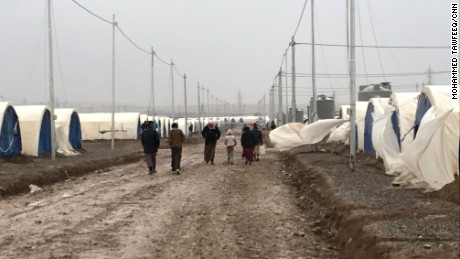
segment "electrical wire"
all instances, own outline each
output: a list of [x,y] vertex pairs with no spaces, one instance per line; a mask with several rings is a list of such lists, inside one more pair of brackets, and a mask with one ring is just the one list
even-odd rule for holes
[[62,65],[59,48],[59,44],[58,40],[56,27],[55,23],[54,8],[51,8],[52,16],[53,19],[52,20],[54,32],[54,38],[56,45],[56,50],[58,65],[60,75],[64,93],[65,103],[69,102],[68,101],[67,93],[65,85],[65,82],[62,70]]
[[165,61],[163,60],[165,59],[160,58],[155,52],[154,55],[158,60],[164,64],[169,66],[170,65],[172,64]]
[[141,51],[148,54],[151,54],[151,52],[142,48],[127,36],[125,32],[123,31],[119,25],[116,25],[117,28],[124,37],[135,47]]
[[[395,73],[385,74],[386,76],[391,77],[400,77],[411,76],[426,75],[426,72],[413,72],[411,73]],[[340,73],[332,74],[323,74],[325,73],[319,74],[318,73],[314,75],[321,77],[344,78],[348,78],[349,74],[338,74]],[[374,77],[381,77],[384,75],[382,74],[356,74],[357,77],[367,77],[365,76]],[[310,77],[313,75],[306,73],[296,73],[296,77]],[[440,71],[436,72],[432,72],[432,74],[447,74],[451,72],[449,71]],[[292,77],[292,73],[283,73],[283,75],[287,75],[288,77]]]
[[[373,34],[373,37],[376,45],[378,45],[376,36],[374,27],[372,14],[370,6],[369,0],[367,0],[367,5],[369,13],[370,21]],[[375,49],[377,50],[378,58],[381,70],[383,74],[385,73],[384,70],[383,66],[382,61],[380,50],[379,48]],[[385,75],[384,78],[386,81]]]
[[303,17],[304,11],[305,11],[308,0],[305,0],[304,5],[302,10],[301,15],[300,17],[294,33],[293,35],[293,39],[295,37],[299,27],[302,19]]
[[109,24],[113,25],[113,22],[111,22],[105,19],[91,11],[76,1],[74,0],[72,0],[75,4],[97,18]]
[[182,77],[184,77],[184,74],[180,73],[180,72],[174,64],[173,65],[174,69],[177,74]]
[[8,9],[13,6],[20,2],[22,0],[17,0],[14,2],[10,3],[10,5],[6,6],[4,9],[0,10],[0,14],[1,14]]
[[[357,1],[357,11],[358,17],[359,31],[360,35],[361,45],[363,45],[363,41],[362,30],[361,21],[362,19],[360,15],[359,1]],[[361,48],[363,61],[364,70],[366,75],[367,75],[367,66],[365,57],[365,53],[364,48]],[[369,85],[369,80],[367,76],[366,77],[366,81]]]
[[[355,45],[355,47],[366,48],[371,48],[390,49],[450,49],[450,47],[446,46],[389,46],[369,45]],[[319,46],[338,47],[349,47],[345,44],[316,44],[315,42],[315,46]],[[296,43],[296,45],[312,45],[312,43]]]

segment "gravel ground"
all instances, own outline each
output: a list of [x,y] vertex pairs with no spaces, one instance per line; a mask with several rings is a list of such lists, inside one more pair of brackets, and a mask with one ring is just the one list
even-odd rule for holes
[[[437,199],[413,189],[406,189],[391,186],[392,178],[385,175],[381,169],[358,163],[357,169],[352,173],[348,168],[348,157],[325,152],[305,152],[298,149],[295,153],[291,153],[298,165],[293,168],[297,173],[298,183],[311,198],[323,208],[322,215],[328,218],[328,223],[343,247],[343,256],[351,258],[458,258],[460,254],[460,225],[458,220],[460,216],[460,208],[458,204]],[[306,205],[311,207],[311,201]]]

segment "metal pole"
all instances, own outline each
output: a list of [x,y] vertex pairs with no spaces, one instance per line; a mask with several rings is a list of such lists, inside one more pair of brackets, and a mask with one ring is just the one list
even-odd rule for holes
[[155,53],[152,45],[151,50],[151,85],[151,89],[152,107],[152,115],[154,121],[155,119],[154,120],[155,113],[155,104],[154,87],[154,57]]
[[311,121],[309,117],[309,121],[315,122],[317,119],[317,100],[316,85],[316,81],[315,54],[315,44],[314,23],[314,0],[311,0],[311,20],[312,28],[311,26],[312,42],[312,79],[313,99],[313,106],[312,119]]
[[282,70],[280,66],[279,76],[278,77],[279,82],[278,87],[278,109],[277,120],[277,124],[280,126],[284,124],[285,123],[282,123],[283,118],[282,117],[282,80]]
[[207,91],[207,107],[208,113],[209,115],[207,116],[211,115],[210,110],[210,92],[208,88]]
[[291,113],[292,118],[291,120],[292,122],[296,122],[296,96],[295,91],[296,83],[295,64],[295,44],[294,37],[292,37],[291,45],[292,47],[292,90],[292,105],[291,110],[292,108],[292,115]]
[[171,82],[172,98],[172,120],[174,121],[175,116],[174,105],[174,76],[173,72],[174,66],[173,60],[171,60],[171,72],[170,70],[171,76]]
[[55,106],[54,99],[54,85],[53,62],[53,52],[52,35],[52,31],[51,8],[51,0],[47,0],[48,8],[48,20],[49,52],[49,96],[50,100],[49,100],[51,131],[51,159],[54,160],[56,159],[56,155],[55,130],[55,125],[54,104]]
[[268,123],[266,121],[267,116],[267,112],[266,108],[265,108],[267,104],[265,98],[265,93],[264,96],[264,124]]
[[288,95],[289,97],[288,90],[288,64],[287,53],[288,49],[287,49],[284,56],[285,56],[285,90],[286,94],[285,98],[286,102],[286,119],[285,124],[289,123],[290,120],[289,115],[289,109],[288,104],[289,106],[289,100]]
[[115,32],[117,24],[115,20],[115,15],[113,15],[113,35],[112,39],[113,43],[112,54],[112,112],[111,139],[111,149],[113,150],[115,147]]
[[[205,100],[204,95],[205,97],[204,93],[205,95],[205,89],[204,87],[200,88],[202,89],[202,93],[201,91],[202,97],[202,101],[201,108],[203,116],[203,122],[204,120],[205,114],[208,112],[206,111],[205,113],[204,107]],[[203,126],[204,128],[204,125]]]
[[350,0],[350,56],[349,60],[350,66],[350,105],[351,109],[350,120],[350,137],[349,135],[350,143],[350,168],[354,169],[355,165],[356,149],[356,127],[355,123],[356,119],[356,89],[355,83],[356,85],[355,79],[356,81],[355,62],[355,0]]
[[[185,123],[185,132],[189,133],[188,132],[188,114],[187,99],[186,82],[186,77],[187,79],[185,72],[183,77],[184,79],[184,109],[185,117],[184,115]],[[190,134],[184,134],[187,136]]]
[[197,85],[198,95],[198,116],[200,131],[202,128],[201,116],[202,108],[201,110],[200,94],[200,85],[198,81]]

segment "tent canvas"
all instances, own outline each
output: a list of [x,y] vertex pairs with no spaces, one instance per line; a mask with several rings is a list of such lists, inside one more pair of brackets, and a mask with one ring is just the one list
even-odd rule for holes
[[375,154],[375,150],[372,141],[372,132],[373,124],[375,119],[383,114],[388,105],[389,98],[371,98],[369,101],[364,121],[365,121],[364,130],[364,152],[369,155],[374,156]]
[[13,107],[7,102],[0,102],[0,157],[10,157],[20,155],[22,150],[22,145],[20,133],[20,129],[18,121],[18,117]]
[[413,143],[401,154],[401,157],[408,167],[409,172],[426,182],[432,188],[436,190],[453,181],[458,174],[459,148],[459,138],[460,134],[459,125],[460,122],[459,101],[451,99],[451,90],[450,86],[426,86],[421,90],[428,98],[432,106],[424,115],[421,121],[419,129]]
[[16,106],[14,107],[18,116],[21,130],[22,150],[24,155],[33,156],[38,156],[44,153],[51,153],[51,122],[50,113],[46,106],[40,105],[32,105],[30,106]]
[[56,120],[55,121],[56,128],[63,127],[63,132],[68,141],[73,149],[82,149],[82,135],[80,121],[78,114],[75,109],[71,108],[61,108],[59,109],[55,109]]

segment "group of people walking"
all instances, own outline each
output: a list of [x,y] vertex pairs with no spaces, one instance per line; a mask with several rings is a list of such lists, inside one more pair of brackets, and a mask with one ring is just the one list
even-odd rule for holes
[[[245,164],[251,164],[254,160],[259,161],[260,151],[260,147],[263,143],[262,132],[258,129],[258,125],[254,122],[252,131],[248,126],[244,125],[241,137],[241,145],[243,149],[242,157],[245,161]],[[156,156],[160,143],[160,136],[153,126],[153,122],[149,121],[146,128],[142,130],[141,139],[145,155],[145,160],[150,174],[156,173]],[[185,136],[181,129],[179,129],[177,123],[172,123],[172,128],[168,136],[168,141],[171,151],[171,168],[173,174],[180,174],[181,168],[182,146],[185,140]],[[205,141],[204,156],[204,161],[208,164],[214,165],[215,152],[217,143],[221,136],[219,128],[214,123],[210,122],[203,128],[201,134]],[[234,130],[229,129],[223,141],[227,151],[227,161],[230,165],[234,163],[234,151],[237,141],[234,135]]]

